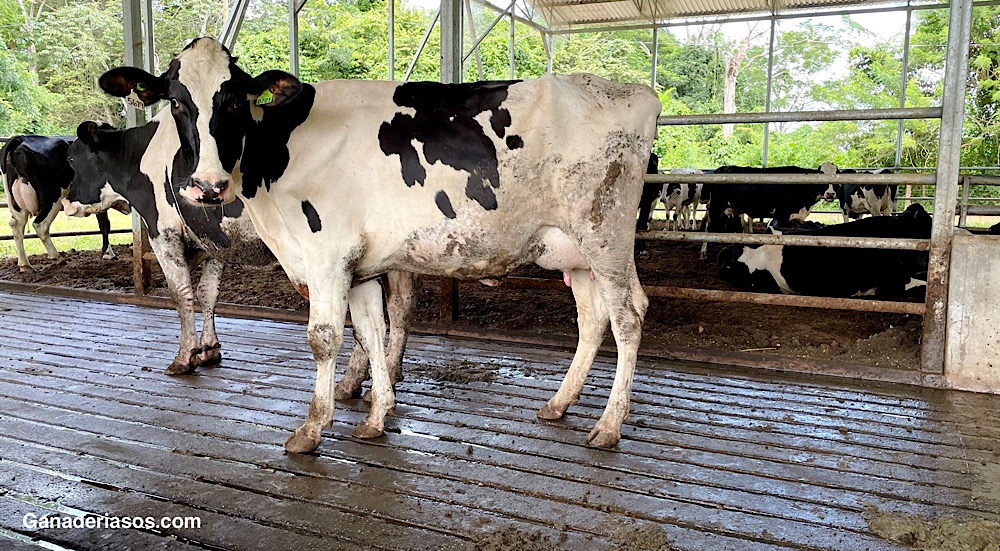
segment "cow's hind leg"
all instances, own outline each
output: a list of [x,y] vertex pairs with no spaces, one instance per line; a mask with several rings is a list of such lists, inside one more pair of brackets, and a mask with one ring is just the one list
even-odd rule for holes
[[202,308],[203,324],[200,342],[201,345],[197,360],[198,366],[211,366],[218,365],[222,359],[221,348],[216,331],[214,315],[219,293],[219,285],[224,266],[222,262],[215,258],[207,257],[202,265],[202,272],[197,291],[198,300]]
[[34,270],[27,258],[24,246],[24,231],[27,224],[27,220],[28,214],[23,210],[19,212],[11,210],[11,216],[9,223],[12,233],[18,258],[18,266],[20,272],[29,272]]
[[334,381],[336,357],[342,343],[347,310],[347,299],[351,281],[351,276],[344,267],[328,266],[317,263],[307,281],[310,298],[308,340],[316,361],[317,369],[314,393],[306,420],[298,427],[284,444],[285,450],[294,453],[302,453],[312,451],[319,445],[322,429],[332,425],[334,406]]
[[612,331],[617,344],[617,360],[616,373],[607,405],[600,419],[588,437],[588,444],[602,448],[614,447],[620,439],[621,424],[628,418],[631,388],[641,333],[642,323],[648,302],[637,276],[634,263],[626,257],[628,265],[622,270],[623,262],[614,259],[610,262],[592,262],[591,267],[610,317]]
[[51,239],[50,230],[52,222],[62,209],[61,203],[57,202],[52,204],[44,216],[40,215],[33,220],[33,226],[37,235],[43,244],[50,259],[56,260],[59,264],[63,262]]
[[116,258],[116,256],[110,244],[109,236],[111,229],[110,221],[107,211],[97,213],[96,217],[102,238],[102,258],[108,260]]
[[359,438],[376,438],[384,432],[384,417],[394,406],[394,396],[384,350],[385,326],[381,288],[377,279],[369,281],[350,290],[348,299],[357,342],[366,352],[370,360],[372,380],[371,402],[369,412],[364,421],[357,426],[352,435]]
[[581,393],[584,382],[593,362],[608,326],[609,316],[595,282],[590,280],[590,270],[575,270],[570,273],[573,292],[578,312],[578,345],[570,367],[558,391],[537,413],[538,417],[544,419],[557,419],[562,417],[569,406],[576,403]]

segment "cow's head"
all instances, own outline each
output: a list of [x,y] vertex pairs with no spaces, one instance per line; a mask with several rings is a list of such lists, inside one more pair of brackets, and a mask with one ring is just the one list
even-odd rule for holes
[[64,213],[71,216],[85,216],[114,208],[124,213],[129,211],[128,203],[109,183],[110,167],[108,163],[110,152],[118,150],[122,132],[107,123],[98,123],[89,121],[81,124],[77,130],[77,140],[70,144],[67,153],[67,160],[74,173],[68,195],[62,200]]
[[198,38],[172,59],[168,70],[158,77],[135,67],[121,67],[105,72],[98,84],[109,94],[138,101],[147,106],[168,99],[180,142],[180,163],[175,162],[174,184],[179,194],[190,202],[208,205],[231,201],[235,196],[231,184],[231,175],[242,153],[243,141],[250,119],[248,92],[251,82],[250,76],[236,65],[236,60],[223,45],[210,38]]

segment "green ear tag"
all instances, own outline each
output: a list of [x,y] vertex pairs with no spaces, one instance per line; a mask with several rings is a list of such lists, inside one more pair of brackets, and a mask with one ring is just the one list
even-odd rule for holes
[[145,84],[142,82],[136,83],[135,90],[140,91],[144,91],[147,89]]
[[255,102],[256,105],[263,105],[268,104],[272,102],[274,98],[273,94],[270,90],[266,90],[259,95]]

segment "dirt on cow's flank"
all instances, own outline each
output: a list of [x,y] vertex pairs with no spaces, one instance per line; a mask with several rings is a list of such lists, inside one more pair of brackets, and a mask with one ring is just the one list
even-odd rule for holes
[[[771,355],[830,360],[855,364],[917,370],[919,363],[920,316],[915,316],[686,300],[652,297],[643,328],[643,344],[681,346],[728,352],[750,351]],[[509,286],[487,287],[475,281],[461,281],[458,328],[531,332],[544,336],[576,336],[576,311],[571,290],[562,286],[559,290],[518,289]],[[37,272],[19,274],[14,257],[0,260],[0,280],[111,291],[132,292],[130,246],[117,246],[118,260],[104,261],[96,251],[71,252],[64,255],[66,263],[58,266],[43,256],[31,257]],[[262,264],[255,257],[253,263],[226,265],[219,297],[224,302],[305,311],[308,306],[276,263]],[[651,242],[647,254],[637,257],[639,275],[644,284],[736,290],[717,277],[715,262],[698,260],[699,244]],[[426,277],[418,299],[417,321],[432,323],[438,320],[440,294],[438,279]],[[562,275],[532,266],[520,269],[513,275],[560,280]],[[153,262],[153,295],[167,296],[166,285],[158,266]],[[719,246],[709,248],[709,259],[718,254]]]
[[886,512],[870,506],[865,514],[870,530],[877,535],[888,540],[904,544],[917,551],[1000,551],[1000,523],[980,518],[966,518],[947,516],[930,519],[917,515]]

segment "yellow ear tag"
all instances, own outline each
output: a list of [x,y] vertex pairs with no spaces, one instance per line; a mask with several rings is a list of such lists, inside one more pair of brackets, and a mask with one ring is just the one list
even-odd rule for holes
[[255,101],[255,105],[263,105],[268,104],[272,102],[274,98],[273,94],[270,90],[266,90],[261,93]]

